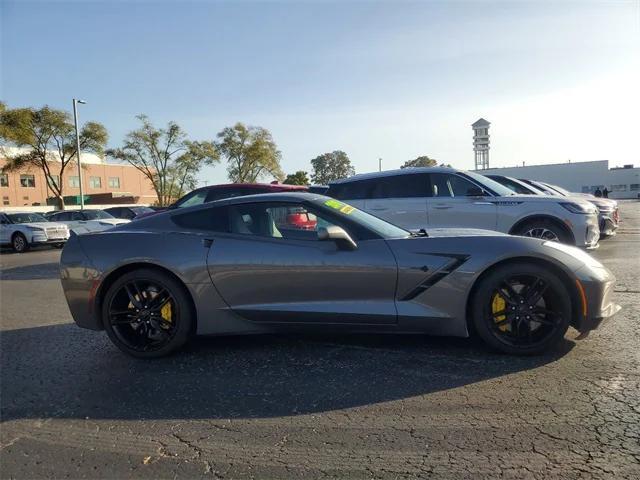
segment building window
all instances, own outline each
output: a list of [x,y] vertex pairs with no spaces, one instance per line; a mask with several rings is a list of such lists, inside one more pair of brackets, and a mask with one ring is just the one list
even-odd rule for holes
[[626,191],[627,189],[627,185],[625,184],[619,184],[617,185],[611,185],[611,191],[615,192],[619,192]]
[[89,180],[89,182],[90,188],[101,188],[101,177],[97,176],[91,176]]
[[70,176],[69,179],[69,187],[72,187],[79,188],[80,184],[79,180],[79,176]]
[[109,177],[108,182],[109,187],[112,188],[120,188],[120,181],[119,177]]
[[640,190],[640,184],[630,184],[630,189],[631,191],[635,191]]
[[9,197],[7,196],[3,196],[3,205],[7,206],[8,205],[10,204]]
[[8,179],[8,174],[4,173],[0,174],[0,187],[7,187],[9,186]]
[[33,188],[35,187],[35,179],[34,175],[30,174],[23,174],[21,175],[20,176],[20,183],[22,187]]
[[51,189],[58,188],[59,188],[60,184],[60,176],[58,175],[52,175],[49,177],[47,177],[47,182],[49,186]]

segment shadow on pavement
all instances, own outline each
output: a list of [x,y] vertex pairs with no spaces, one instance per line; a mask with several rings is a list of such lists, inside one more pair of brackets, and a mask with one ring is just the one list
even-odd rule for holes
[[71,324],[66,324],[1,332],[1,421],[24,418],[183,419],[216,418],[250,418],[294,415],[354,407],[432,393],[539,367],[556,360],[572,349],[574,343],[566,340],[555,353],[537,357],[516,357],[493,354],[471,340],[420,336],[361,335],[353,336],[302,336],[198,337],[182,352],[168,358],[146,361],[129,358],[112,346],[104,333],[82,330]]
[[0,280],[25,280],[48,279],[60,279],[60,267],[58,262],[49,262],[45,263],[5,268],[0,270]]

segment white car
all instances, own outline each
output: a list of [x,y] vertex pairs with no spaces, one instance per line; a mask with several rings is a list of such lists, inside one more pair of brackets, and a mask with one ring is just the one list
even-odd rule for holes
[[397,225],[412,230],[447,227],[461,227],[491,230],[558,241],[590,249],[596,246],[600,235],[596,206],[584,199],[552,196],[518,195],[502,185],[482,175],[443,167],[412,168],[358,175],[331,183],[327,195],[346,202]]
[[74,233],[79,234],[102,231],[109,229],[122,224],[129,223],[131,220],[116,218],[109,214],[101,210],[89,209],[77,210],[63,211],[51,214],[48,217],[49,220],[66,224]]
[[5,245],[10,245],[16,252],[21,253],[26,251],[33,245],[51,244],[57,247],[62,247],[69,237],[69,229],[65,224],[51,222],[38,213],[20,212],[0,212],[0,244]]

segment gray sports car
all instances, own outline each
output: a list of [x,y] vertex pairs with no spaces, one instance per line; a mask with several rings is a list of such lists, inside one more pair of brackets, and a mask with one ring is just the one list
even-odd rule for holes
[[290,331],[422,333],[458,336],[479,335],[490,347],[512,354],[534,354],[553,347],[564,335],[570,325],[586,334],[620,309],[610,300],[615,280],[609,271],[585,252],[563,244],[478,230],[437,230],[409,232],[334,199],[310,193],[278,193],[233,198],[156,215],[103,232],[71,236],[61,256],[62,285],[75,322],[81,327],[105,331],[118,348],[136,357],[157,357],[178,349],[194,334],[242,334]]

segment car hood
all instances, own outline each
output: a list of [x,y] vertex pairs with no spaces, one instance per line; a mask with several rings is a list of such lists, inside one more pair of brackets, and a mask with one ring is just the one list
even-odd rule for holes
[[30,223],[25,223],[17,224],[23,226],[43,229],[55,227],[62,227],[66,228],[66,225],[62,223],[56,222],[28,222]]
[[489,230],[469,228],[430,228],[426,230],[429,238],[442,237],[464,237],[487,236],[507,236],[507,234]]
[[107,223],[113,225],[119,225],[123,224],[130,223],[130,220],[126,219],[122,219],[115,218],[111,219],[99,219],[89,220],[92,222]]

